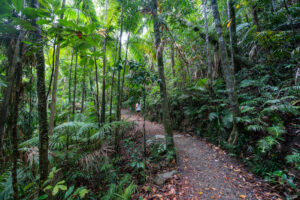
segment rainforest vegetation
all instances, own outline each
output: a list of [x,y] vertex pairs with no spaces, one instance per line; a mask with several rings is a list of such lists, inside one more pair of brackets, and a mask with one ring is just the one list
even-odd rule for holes
[[[37,199],[188,199],[300,199],[300,3],[296,0],[30,0],[0,0],[0,200]],[[183,179],[187,168],[182,163],[190,160],[199,167],[197,176],[218,162],[238,163],[242,170],[233,167],[232,172],[237,174],[241,171],[253,174],[252,182],[244,179],[245,184],[260,185],[260,193],[254,194],[256,190],[247,188],[248,193],[229,192],[223,194],[221,186],[201,187],[208,179]],[[216,171],[206,174],[219,180],[231,179],[227,167],[219,167]],[[178,168],[169,179],[159,184],[156,175]],[[208,157],[219,151],[224,159],[215,158],[211,160],[198,156],[205,152]],[[141,112],[138,116],[134,114],[137,102],[140,102]],[[183,192],[183,188],[195,189],[195,196],[190,192]],[[159,131],[165,136],[157,141]],[[191,142],[182,145],[189,137]],[[225,187],[231,188],[232,182],[228,183]],[[185,187],[179,187],[183,184],[190,184]],[[197,149],[195,144],[203,146]]]

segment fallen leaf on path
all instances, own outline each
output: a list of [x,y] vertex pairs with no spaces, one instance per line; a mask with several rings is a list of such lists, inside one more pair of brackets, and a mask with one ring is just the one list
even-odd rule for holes
[[202,195],[203,193],[204,192],[199,192],[199,195]]
[[246,195],[240,195],[239,197],[243,199],[247,198],[246,197]]

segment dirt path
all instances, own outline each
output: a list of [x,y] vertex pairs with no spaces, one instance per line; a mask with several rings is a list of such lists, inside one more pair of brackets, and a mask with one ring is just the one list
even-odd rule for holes
[[[177,132],[174,132],[174,138],[177,151],[179,156],[178,169],[180,173],[180,184],[183,191],[177,191],[179,199],[204,200],[209,199],[234,200],[239,199],[247,199],[251,200],[262,199],[280,199],[277,195],[269,192],[263,186],[265,183],[261,180],[257,178],[252,174],[247,172],[239,163],[217,147],[205,141],[191,135]],[[151,138],[155,135],[164,135],[164,127],[160,124],[146,121],[146,128],[147,138]],[[137,125],[137,129],[141,131],[143,130],[143,122],[141,118],[139,122],[136,116],[127,111],[122,111],[122,117],[124,120],[135,121]]]

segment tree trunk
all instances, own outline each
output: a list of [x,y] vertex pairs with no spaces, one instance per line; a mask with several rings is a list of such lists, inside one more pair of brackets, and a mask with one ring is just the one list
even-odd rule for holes
[[175,63],[174,48],[174,42],[172,42],[171,47],[171,68],[173,77],[175,78],[175,68],[174,70]]
[[[121,79],[121,69],[118,68],[118,74],[117,91],[117,121],[120,121],[121,117],[121,83],[120,85]],[[121,25],[119,41],[119,54],[118,63],[120,66],[122,58],[121,57],[122,47],[122,43],[123,25],[123,6],[122,4],[121,11]],[[119,126],[117,126],[115,134],[115,152],[118,152],[119,148]]]
[[74,74],[75,72],[74,77],[74,83],[73,98],[73,109],[72,114],[73,112],[73,116],[74,118],[76,107],[76,94],[77,90],[76,92],[77,88],[77,75],[78,59],[78,49],[76,49],[75,58],[75,69]]
[[[230,21],[231,19],[230,28],[229,26],[229,31],[231,39],[231,51],[233,51],[233,55],[237,54],[238,52],[237,45],[236,28],[236,23],[235,8],[234,1],[232,0],[227,0],[227,5],[228,17]],[[237,72],[241,70],[241,66],[238,62],[237,64],[233,58],[232,62],[234,66],[234,71]]]
[[209,91],[211,95],[212,93],[212,86],[213,78],[212,73],[213,75],[212,68],[211,57],[209,47],[209,35],[208,31],[207,14],[207,0],[204,0],[203,5],[203,9],[205,24],[205,35],[206,49],[207,65],[207,75],[209,79]]
[[[99,127],[100,127],[100,122],[99,107],[99,91],[98,76],[98,71],[97,60],[95,56],[94,57],[95,72],[96,80],[96,109],[97,119]],[[96,52],[96,48],[94,46],[94,52]]]
[[154,30],[155,42],[156,50],[156,54],[158,69],[160,81],[159,80],[160,89],[160,93],[163,112],[163,123],[166,134],[165,136],[167,149],[168,152],[175,155],[175,151],[174,144],[172,128],[169,110],[168,100],[167,95],[166,88],[166,84],[164,72],[163,53],[163,47],[161,43],[160,30],[160,25],[158,17],[157,8],[157,0],[152,0],[152,4],[153,11],[152,11]]
[[[40,188],[40,194],[43,194],[42,187],[43,182],[47,179],[48,175],[48,133],[47,110],[47,105],[45,85],[45,60],[44,55],[43,46],[39,47],[36,53],[36,59],[37,67],[36,65],[37,79],[37,85],[38,107],[39,129],[39,166],[40,180],[39,184]],[[35,40],[41,44],[43,44],[42,31],[40,26],[36,24],[37,18],[34,22],[34,26],[37,28],[35,32],[36,36]],[[37,0],[33,0],[33,7],[39,10],[39,3]]]
[[212,4],[212,9],[215,23],[216,29],[218,35],[219,41],[220,50],[222,66],[224,77],[226,82],[227,92],[229,97],[230,105],[233,116],[233,129],[231,133],[228,141],[233,144],[237,143],[238,133],[236,118],[239,116],[239,106],[236,94],[235,83],[235,79],[233,66],[231,65],[229,60],[223,35],[222,30],[220,17],[217,2],[216,0],[211,0]]
[[72,94],[71,90],[72,80],[72,75],[73,61],[74,53],[74,49],[72,49],[71,63],[69,73],[69,104],[70,108],[69,112],[71,115],[72,108],[71,104],[72,100]]
[[5,91],[3,103],[0,112],[0,152],[2,152],[2,140],[4,133],[4,127],[6,122],[9,103],[12,94],[15,81],[15,77],[17,65],[17,61],[21,59],[19,58],[21,41],[23,39],[24,35],[23,30],[19,35],[15,45],[15,49],[11,59],[9,57],[8,59],[10,60],[9,64],[9,68],[8,68],[6,81],[8,84],[8,85]]
[[[53,76],[55,68],[55,60],[56,44],[56,36],[54,39],[53,49],[52,62],[52,68],[51,73],[50,80],[47,93],[46,99],[48,100],[49,92],[50,94],[52,84]],[[49,66],[51,65],[50,60],[49,54],[49,50],[48,49],[48,54]]]
[[251,7],[251,11],[253,19],[254,26],[255,24],[257,28],[258,33],[259,32],[261,31],[259,21],[257,14],[256,5],[252,5]]
[[[105,81],[106,73],[106,49],[107,35],[107,31],[104,39],[103,52],[104,53],[103,58],[103,72],[102,89],[102,94],[101,117],[101,124],[104,124],[105,122],[105,110],[106,106],[105,97],[106,97],[105,95],[106,79]],[[105,0],[105,25],[107,25],[107,10],[108,2],[109,1]]]
[[18,200],[18,190],[17,171],[18,166],[17,164],[19,156],[18,147],[17,125],[19,109],[20,98],[22,81],[22,67],[20,62],[18,65],[18,69],[16,73],[16,82],[14,96],[13,98],[11,108],[12,106],[12,114],[11,112],[12,118],[12,124],[11,130],[12,134],[11,141],[13,145],[13,161],[12,176],[12,180],[14,195],[14,200]]
[[[115,73],[115,69],[113,69],[113,71],[111,83],[111,87],[110,100],[110,107],[109,116],[110,114],[109,122],[112,122],[112,107],[113,95],[114,79]],[[115,51],[116,53],[115,55],[115,59],[113,60],[116,60],[118,47],[118,39],[116,43],[116,47]]]
[[121,100],[121,104],[120,108],[122,109],[122,107],[123,93],[125,78],[126,71],[127,61],[128,49],[129,45],[130,35],[131,34],[130,31],[127,39],[126,50],[125,59],[123,73],[122,79],[121,92],[121,98],[120,96]]
[[[56,50],[55,67],[54,78],[52,94],[52,100],[50,110],[49,135],[52,135],[54,126],[54,118],[55,114],[56,100],[57,84],[58,80],[59,67],[60,55],[60,45],[58,42]],[[66,7],[65,6],[65,0],[63,0],[62,4],[62,8]],[[60,17],[60,19],[63,19],[64,15],[63,12]],[[50,86],[49,87],[50,89]]]
[[82,93],[81,108],[81,113],[85,112],[84,111],[85,94],[86,92],[86,85],[85,81],[86,77],[86,65],[84,65],[84,69],[83,76],[84,76],[82,82]]

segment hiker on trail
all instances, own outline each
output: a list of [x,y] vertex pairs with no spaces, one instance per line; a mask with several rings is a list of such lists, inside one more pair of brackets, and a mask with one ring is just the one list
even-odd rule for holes
[[136,104],[136,110],[138,117],[138,122],[140,117],[141,105],[139,100]]

